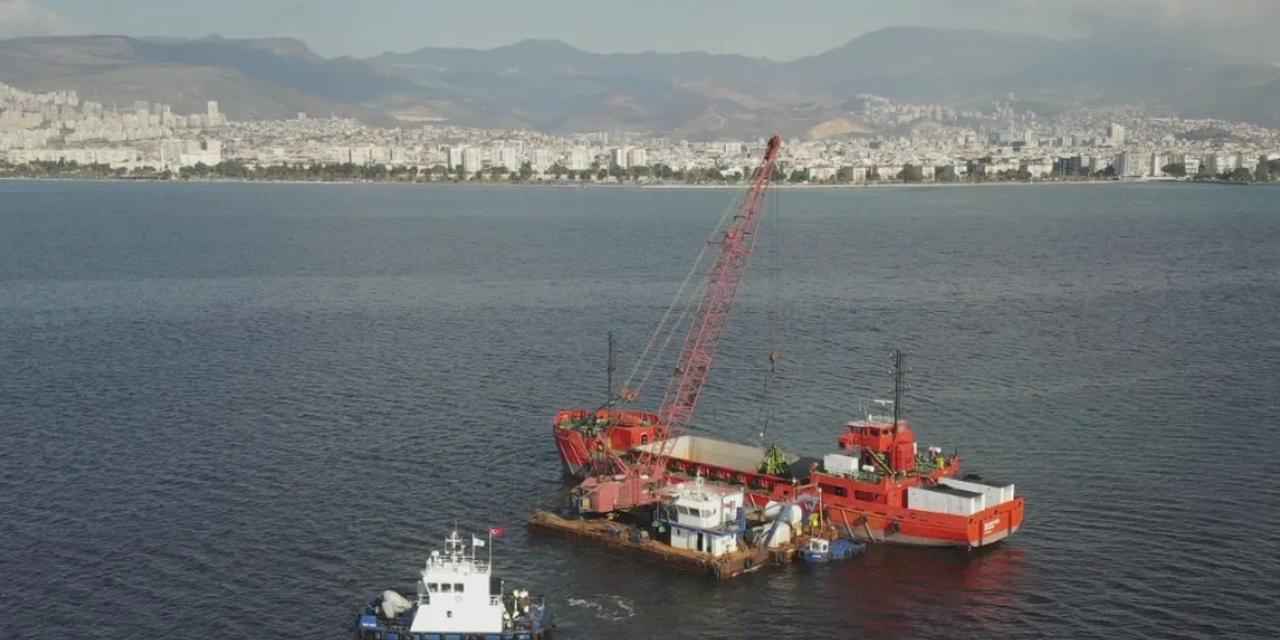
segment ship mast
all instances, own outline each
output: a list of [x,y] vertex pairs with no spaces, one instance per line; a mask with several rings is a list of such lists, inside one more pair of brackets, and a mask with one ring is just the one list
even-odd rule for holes
[[896,431],[900,419],[904,377],[904,373],[902,365],[903,355],[900,349],[895,349],[892,355],[893,359],[894,373],[894,390],[893,413],[893,426]]
[[615,362],[614,340],[613,331],[607,332],[608,351],[606,373],[607,380],[606,407],[612,406],[614,399],[614,386],[613,377],[616,369]]

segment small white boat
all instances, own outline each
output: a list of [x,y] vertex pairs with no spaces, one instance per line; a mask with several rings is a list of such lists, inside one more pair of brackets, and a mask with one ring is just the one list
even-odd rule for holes
[[445,551],[433,550],[416,585],[416,600],[412,601],[392,590],[385,591],[368,603],[355,622],[355,637],[359,640],[543,640],[551,637],[551,615],[543,598],[533,598],[524,590],[506,591],[501,580],[491,574],[491,552],[488,560],[476,556],[475,549],[492,543],[492,536],[488,541],[472,536],[470,546],[454,530],[445,541]]

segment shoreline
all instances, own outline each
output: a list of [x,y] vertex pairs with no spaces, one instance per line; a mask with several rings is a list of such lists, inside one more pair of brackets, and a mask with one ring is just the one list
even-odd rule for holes
[[[745,183],[697,184],[667,183],[593,183],[581,184],[573,182],[545,181],[512,182],[506,181],[406,181],[384,180],[273,180],[237,178],[189,179],[92,177],[70,176],[0,176],[0,182],[67,182],[177,184],[234,184],[352,186],[377,185],[393,185],[411,187],[518,188],[522,187],[572,189],[736,190],[745,188]],[[848,184],[808,184],[774,183],[770,189],[818,190],[856,190],[973,187],[1008,187],[1136,185],[1206,185],[1229,186],[1265,186],[1278,184],[1253,182],[1248,183],[1217,180],[1138,179],[1134,180],[1052,180],[1028,181],[940,182],[907,183],[903,182]]]

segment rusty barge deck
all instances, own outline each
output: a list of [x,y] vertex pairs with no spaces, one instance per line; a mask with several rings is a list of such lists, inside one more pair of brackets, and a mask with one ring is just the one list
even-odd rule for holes
[[528,525],[531,529],[590,541],[612,549],[636,554],[690,573],[707,574],[721,580],[733,578],[759,569],[764,566],[788,564],[796,559],[796,550],[803,540],[798,538],[791,543],[775,549],[752,548],[733,552],[717,557],[691,550],[679,549],[655,540],[639,537],[640,529],[634,526],[604,519],[569,519],[544,511],[538,511],[531,516]]

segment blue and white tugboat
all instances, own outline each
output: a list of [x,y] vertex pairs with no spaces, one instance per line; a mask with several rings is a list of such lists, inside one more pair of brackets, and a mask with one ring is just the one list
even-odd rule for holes
[[543,598],[531,598],[527,591],[519,590],[506,591],[501,580],[491,574],[493,529],[487,542],[490,548],[489,559],[477,558],[475,548],[486,546],[486,540],[471,536],[470,551],[455,529],[447,539],[444,552],[433,550],[416,585],[416,602],[388,589],[372,600],[358,616],[355,625],[355,637],[359,640],[543,640],[551,637],[551,616]]

